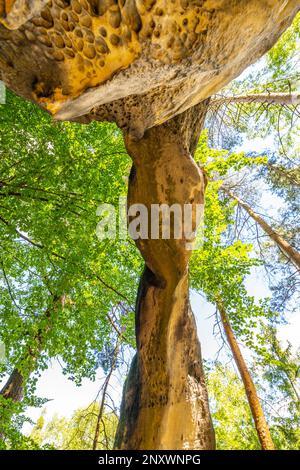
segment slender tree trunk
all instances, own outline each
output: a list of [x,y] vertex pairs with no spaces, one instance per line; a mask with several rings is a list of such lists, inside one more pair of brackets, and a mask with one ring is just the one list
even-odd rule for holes
[[[115,447],[119,449],[213,449],[215,444],[199,344],[194,317],[189,304],[188,264],[191,251],[187,249],[186,239],[154,239],[137,240],[137,245],[146,263],[145,269],[140,282],[136,305],[136,329],[137,353],[133,361],[124,389],[120,420],[116,436]],[[133,160],[133,166],[129,180],[128,207],[136,203],[143,204],[150,210],[151,204],[179,204],[181,208],[186,203],[192,204],[194,210],[196,204],[203,204],[205,185],[203,175],[191,157],[195,149],[203,123],[207,108],[207,100],[163,125],[148,130],[140,140],[134,141],[129,134],[125,136],[126,147]]]
[[283,106],[286,105],[292,105],[296,106],[300,104],[300,93],[260,93],[258,94],[250,94],[242,95],[217,97],[211,100],[210,105],[210,109],[217,108],[224,105],[237,104],[246,104],[259,103],[264,104],[275,105],[274,104]]
[[222,187],[222,190],[233,199],[237,201],[240,206],[249,214],[268,236],[275,242],[278,247],[282,252],[294,265],[300,271],[300,253],[296,250],[280,235],[260,216],[245,202],[226,188]]
[[[300,397],[299,392],[297,388],[297,376],[294,375],[296,374],[291,373],[290,369],[287,369],[285,366],[282,370],[288,382],[291,387],[294,394],[294,398],[298,403],[300,406]],[[275,356],[279,362],[283,363],[287,363],[281,348],[280,343],[277,338],[276,333],[274,329],[272,329],[271,332],[271,339],[272,349]]]
[[257,433],[263,450],[273,450],[275,449],[266,419],[257,393],[256,388],[242,354],[226,314],[225,309],[221,300],[217,298],[217,304],[224,330],[230,347],[235,361],[243,381],[248,401],[254,421]]

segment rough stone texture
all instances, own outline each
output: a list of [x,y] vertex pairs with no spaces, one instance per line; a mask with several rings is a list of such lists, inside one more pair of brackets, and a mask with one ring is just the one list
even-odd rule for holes
[[24,383],[23,382],[23,378],[22,374],[17,370],[19,369],[14,369],[8,380],[3,387],[0,392],[0,395],[5,398],[12,399],[12,400],[17,402],[22,400],[23,396],[23,387]]
[[51,0],[47,2],[31,0],[0,0],[0,16],[3,24],[0,28],[0,67],[2,78],[17,93],[39,103],[60,119],[74,119],[83,122],[93,119],[116,121],[120,127],[131,130],[140,137],[145,129],[164,122],[216,92],[269,49],[288,26],[300,7],[298,0]]
[[[87,122],[92,119],[115,121],[124,131],[127,149],[134,162],[129,184],[129,203],[159,204],[203,203],[205,183],[202,173],[191,157],[201,129],[207,107],[207,98],[215,93],[268,50],[287,27],[300,7],[299,0],[51,0],[47,2],[31,0],[0,0],[0,76],[9,87],[22,96],[38,103],[58,118]],[[137,245],[147,265],[141,281],[136,309],[137,351],[125,389],[121,416],[115,447],[129,449],[210,449],[214,447],[214,437],[209,411],[199,344],[188,297],[188,263],[191,252],[186,249],[186,239],[177,239],[138,240]]]
[[[214,449],[214,435],[209,410],[200,349],[195,322],[189,303],[188,274],[188,263],[191,253],[186,244],[189,240],[183,238],[176,240],[172,235],[170,239],[137,239],[137,245],[146,263],[145,271],[141,279],[136,306],[136,326],[137,354],[132,364],[130,373],[125,387],[119,426],[116,439],[116,447],[123,449]],[[205,181],[201,171],[191,156],[194,150],[203,124],[208,102],[206,101],[162,125],[148,130],[138,143],[128,134],[125,139],[128,151],[134,161],[129,183],[128,204],[142,203],[150,210],[151,204],[190,204],[194,207],[204,202]],[[151,230],[151,217],[148,224]],[[193,222],[196,229],[195,216]]]

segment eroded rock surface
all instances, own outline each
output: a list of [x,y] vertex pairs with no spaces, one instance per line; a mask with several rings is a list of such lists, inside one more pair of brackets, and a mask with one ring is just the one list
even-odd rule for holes
[[0,7],[0,67],[2,79],[19,94],[35,101],[55,115],[59,119],[73,119],[85,122],[91,119],[116,121],[121,128],[130,129],[141,136],[145,129],[160,124],[216,92],[269,49],[289,25],[300,6],[298,0],[51,0],[47,2],[34,0],[0,0]]

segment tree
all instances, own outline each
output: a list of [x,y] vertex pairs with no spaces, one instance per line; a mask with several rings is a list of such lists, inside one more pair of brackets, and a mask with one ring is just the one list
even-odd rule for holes
[[[180,448],[186,445],[194,447],[211,448],[215,445],[209,412],[203,371],[200,359],[201,355],[193,315],[190,308],[188,296],[188,262],[191,252],[187,250],[186,245],[190,240],[164,239],[150,239],[137,241],[137,245],[147,263],[139,287],[136,312],[137,318],[137,354],[133,362],[125,387],[120,420],[116,440],[116,448]],[[204,195],[204,181],[200,171],[190,156],[197,142],[207,107],[207,102],[188,111],[164,125],[148,130],[142,140],[137,143],[128,137],[126,143],[129,152],[133,157],[133,166],[129,180],[129,189],[128,200],[129,206],[141,202],[149,209],[153,203],[173,205],[174,203],[182,206],[182,201],[191,201],[194,210],[195,204],[203,203]],[[170,176],[168,168],[176,168],[176,185]],[[191,185],[179,183],[184,180],[188,171]],[[161,152],[154,153],[158,142],[161,146]],[[186,383],[188,376],[190,385],[187,389]],[[151,231],[151,221],[149,215],[149,226]]]
[[[50,358],[59,357],[63,361],[65,374],[78,383],[85,377],[93,377],[101,361],[101,351],[123,327],[122,344],[134,346],[132,307],[140,263],[134,248],[126,239],[115,243],[97,239],[95,229],[99,220],[95,211],[102,201],[110,202],[118,209],[119,195],[125,187],[123,176],[128,168],[128,158],[116,128],[108,125],[83,127],[74,125],[53,123],[47,115],[12,94],[7,92],[7,104],[0,109],[1,129],[1,180],[0,195],[1,271],[0,294],[1,301],[0,336],[6,347],[7,362],[1,365],[1,376],[9,377],[1,392],[3,398],[19,401],[25,395],[24,406],[30,402],[38,376],[48,365]],[[9,409],[13,410],[20,409],[12,403],[1,403],[1,428],[6,427],[5,421],[10,419]],[[120,158],[115,167],[111,161],[111,155],[115,152]],[[90,184],[82,185],[83,179]]]
[[[45,425],[45,420],[42,413],[30,435],[30,437],[40,448],[46,445],[57,450],[91,450],[93,445],[93,441],[99,407],[96,403],[83,408],[76,410],[70,419],[65,417],[56,415]],[[113,446],[115,432],[117,424],[117,417],[107,410],[102,417],[104,425],[103,430],[99,436],[99,442],[95,450],[111,450]]]
[[229,366],[225,366],[218,362],[214,367],[209,367],[207,374],[208,390],[210,398],[212,416],[216,437],[216,448],[219,450],[257,450],[261,447],[253,425],[252,418],[248,404],[246,400],[244,389],[238,376]]
[[[245,395],[244,388],[239,377],[232,368],[217,361],[215,364],[206,364],[206,371],[211,410],[216,436],[216,449],[221,450],[255,450],[261,448],[253,424],[252,416]],[[271,356],[263,358],[261,350],[257,356],[257,361],[251,371],[259,385],[259,393],[266,409],[272,436],[277,449],[283,449],[299,450],[299,433],[298,412],[293,407],[287,412],[290,406],[290,394],[281,393],[280,389],[284,382],[279,379],[282,375],[282,361],[274,362],[274,358],[269,362]],[[265,352],[268,356],[268,345],[266,335],[261,343],[265,345]],[[270,383],[270,377],[262,379],[262,373],[268,375],[272,369],[272,378]],[[292,369],[295,360],[290,355],[288,362]]]
[[[299,188],[298,182],[299,166],[297,146],[299,129],[299,108],[298,101],[299,87],[297,65],[299,54],[299,15],[297,15],[291,26],[263,59],[246,76],[233,82],[211,101],[211,110],[208,121],[211,145],[222,145],[232,150],[244,140],[250,145],[252,140],[260,138],[262,149],[267,144],[270,149],[263,151],[267,158],[260,166],[239,176],[239,181],[233,174],[226,183],[233,193],[243,200],[276,232],[295,250],[299,252]],[[292,310],[297,302],[298,280],[298,272],[285,256],[253,221],[245,211],[237,206],[235,234],[245,241],[253,241],[264,263],[264,268],[273,294],[271,307],[282,312]],[[275,216],[270,217],[270,212],[265,210],[266,205],[264,199],[269,196],[279,207]],[[255,152],[249,152],[249,157],[254,156]],[[262,139],[268,139],[265,145]]]
[[278,340],[276,329],[272,324],[262,328],[259,336],[259,340],[253,369],[257,379],[260,383],[263,391],[266,409],[269,416],[272,416],[271,431],[278,449],[299,449],[300,439],[299,429],[300,403],[299,364],[299,351],[294,351],[289,341],[285,346]]
[[24,383],[26,380],[36,368],[35,364],[38,358],[45,346],[45,336],[48,334],[51,327],[51,316],[55,313],[56,305],[59,302],[63,304],[65,299],[62,297],[60,298],[55,298],[53,304],[53,312],[49,308],[45,313],[46,319],[44,329],[40,328],[33,338],[33,342],[28,346],[28,350],[26,354],[26,359],[29,358],[26,368],[23,372],[17,368],[14,369],[5,385],[0,392],[0,395],[7,399],[11,399],[14,401],[22,401],[24,390]]
[[300,271],[300,253],[296,250],[277,232],[260,216],[244,201],[225,187],[221,188],[243,208],[266,233],[271,239],[271,240],[275,242],[278,247],[283,253],[295,266]]
[[[97,416],[93,440],[93,450],[96,450],[98,447],[102,425],[102,432],[104,433],[106,441],[106,445],[108,446],[108,441],[106,427],[105,418],[106,396],[108,392],[109,383],[112,377],[114,371],[117,366],[118,361],[118,357],[122,339],[122,333],[117,339],[113,349],[112,354],[109,361],[109,368],[106,375],[102,388],[102,395]],[[116,413],[114,416],[116,422],[118,421]],[[115,438],[115,432],[112,437]],[[111,444],[110,449],[114,446]]]
[[296,106],[300,104],[300,93],[291,92],[289,93],[267,93],[240,95],[218,97],[210,101],[210,109],[218,108],[225,105],[236,104],[251,104],[255,103],[261,104],[272,105],[276,104],[281,106],[290,105]]
[[[216,8],[191,2],[181,2],[170,6],[161,2],[116,2],[112,11],[110,2],[91,2],[58,4],[58,8],[35,3],[20,10],[14,2],[7,11],[1,12],[3,26],[0,30],[3,47],[1,54],[1,70],[4,81],[19,94],[35,101],[60,119],[76,119],[84,123],[92,119],[115,121],[123,130],[127,148],[134,164],[129,181],[129,203],[177,203],[181,207],[188,201],[195,208],[196,203],[203,203],[205,184],[202,172],[193,161],[193,151],[204,121],[208,98],[255,61],[272,46],[288,26],[299,9],[299,1],[289,0],[283,4],[278,0],[273,0],[266,5],[256,0],[230,1]],[[190,253],[185,244],[188,240],[160,240],[138,240],[137,245],[146,263],[145,271],[141,279],[136,308],[137,352],[125,389],[121,418],[116,443],[117,448],[192,448],[209,449],[215,446],[195,325],[188,298],[188,265]],[[195,411],[194,386],[197,390],[197,406]],[[173,426],[175,420],[181,424],[181,430]],[[150,372],[150,381],[144,377]]]

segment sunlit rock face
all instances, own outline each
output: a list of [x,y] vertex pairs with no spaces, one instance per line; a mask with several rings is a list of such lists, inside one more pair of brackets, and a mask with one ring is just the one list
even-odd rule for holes
[[106,119],[116,121],[118,125],[140,134],[147,128],[163,122],[204,99],[217,91],[268,50],[287,27],[300,7],[299,0],[52,0],[0,0],[0,67],[2,79],[17,93],[38,103],[60,119],[73,119],[86,122],[90,119]]

